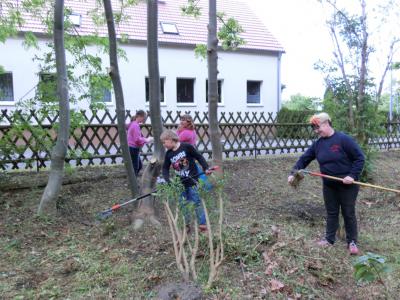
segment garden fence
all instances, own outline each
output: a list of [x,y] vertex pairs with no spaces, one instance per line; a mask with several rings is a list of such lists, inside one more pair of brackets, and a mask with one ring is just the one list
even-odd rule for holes
[[[225,158],[242,157],[256,157],[261,155],[303,152],[312,142],[315,137],[309,125],[300,120],[286,123],[279,119],[279,115],[274,113],[254,112],[219,112],[219,124],[221,132],[221,141]],[[56,139],[56,132],[58,124],[58,115],[39,115],[37,111],[32,110],[28,112],[2,110],[0,118],[0,169],[6,170],[15,169],[29,169],[34,168],[38,170],[49,166],[52,147]],[[105,111],[83,111],[79,112],[81,122],[71,130],[66,161],[73,166],[122,163],[122,159],[117,127],[117,120],[115,112]],[[192,112],[168,111],[163,114],[163,121],[165,128],[176,129],[178,125],[180,115],[190,113],[194,120],[198,137],[197,148],[206,158],[211,159],[211,144],[208,133],[208,114],[204,112]],[[382,125],[386,134],[374,138],[369,141],[379,149],[400,148],[399,119]],[[152,155],[153,144],[143,146],[142,153],[145,161]],[[143,136],[152,136],[152,129],[150,124],[143,124],[142,129]],[[131,118],[131,111],[126,111],[126,124]]]

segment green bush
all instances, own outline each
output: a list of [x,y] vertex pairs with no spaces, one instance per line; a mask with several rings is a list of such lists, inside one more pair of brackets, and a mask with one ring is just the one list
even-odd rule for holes
[[306,139],[313,138],[313,134],[311,128],[308,123],[309,118],[316,112],[310,110],[306,111],[301,111],[291,110],[284,107],[278,112],[276,120],[276,133],[277,137],[282,138],[302,139]]

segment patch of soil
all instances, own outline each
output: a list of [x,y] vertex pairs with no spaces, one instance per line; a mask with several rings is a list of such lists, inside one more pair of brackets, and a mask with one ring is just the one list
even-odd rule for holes
[[[157,287],[180,277],[176,270],[168,225],[161,205],[156,202],[157,215],[162,225],[159,229],[148,224],[140,231],[131,230],[135,209],[133,205],[120,210],[102,223],[95,218],[98,212],[131,198],[123,165],[109,167],[93,167],[77,169],[75,173],[67,175],[57,203],[58,216],[52,219],[39,219],[35,215],[47,173],[11,173],[1,178],[0,189],[0,240],[3,245],[1,249],[0,275],[9,288],[0,292],[10,298],[18,296],[18,289],[32,290],[38,296],[48,280],[54,280],[59,286],[58,297],[71,297],[68,284],[77,284],[76,274],[90,270],[92,264],[75,253],[62,257],[60,253],[65,247],[77,251],[101,253],[104,261],[99,262],[99,270],[103,264],[117,265],[121,261],[133,268],[138,267],[135,284],[142,284],[141,288],[150,293]],[[348,261],[336,266],[334,273],[318,268],[332,256],[321,257],[315,263],[312,241],[324,231],[325,210],[323,203],[320,179],[306,176],[296,191],[287,185],[287,176],[298,156],[293,155],[277,155],[266,158],[231,160],[224,161],[224,168],[227,175],[225,224],[232,235],[227,254],[228,258],[221,270],[221,279],[217,282],[222,288],[211,291],[210,299],[218,299],[219,295],[225,299],[250,299],[275,298],[269,287],[271,276],[265,274],[266,264],[262,255],[266,252],[289,276],[296,276],[293,282],[287,282],[280,292],[295,300],[300,286],[305,286],[303,294],[315,292],[314,298],[331,298],[336,288],[356,298],[360,296],[357,286],[353,283],[347,288],[346,284],[352,281],[351,267]],[[388,226],[394,230],[400,229],[398,195],[367,188],[362,188],[358,200],[361,230],[379,231],[378,222],[391,222]],[[400,151],[381,153],[376,163],[376,172],[372,174],[375,184],[399,189],[400,167]],[[135,292],[122,296],[119,279],[97,279],[93,272],[93,291],[97,287],[110,287],[109,297],[135,298]],[[373,218],[371,207],[383,213],[394,212],[392,217]],[[241,233],[252,245],[239,245],[240,241],[236,239]],[[284,232],[284,226],[301,228],[302,232]],[[36,266],[37,272],[26,271],[29,264]],[[318,171],[318,164],[312,163],[308,169]],[[327,254],[334,256],[336,249]],[[343,248],[341,254],[345,253],[345,247],[337,246]],[[69,281],[63,284],[67,276]],[[310,232],[312,236],[304,236]],[[306,261],[303,265],[295,265]]]

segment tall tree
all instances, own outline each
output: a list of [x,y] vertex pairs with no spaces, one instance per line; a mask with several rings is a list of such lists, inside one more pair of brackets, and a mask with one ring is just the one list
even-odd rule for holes
[[[373,32],[369,26],[369,18],[373,18],[367,12],[366,0],[360,0],[359,14],[351,14],[343,8],[339,7],[335,0],[325,0],[320,2],[328,4],[333,10],[332,18],[327,22],[334,46],[334,59],[332,64],[319,64],[318,68],[322,69],[325,74],[330,97],[335,102],[347,105],[346,119],[346,128],[343,129],[353,132],[361,144],[367,145],[374,119],[370,116],[374,114],[378,107],[382,91],[382,87],[388,70],[392,63],[395,46],[399,40],[396,36],[387,37],[391,40],[387,46],[387,55],[384,64],[385,68],[378,84],[375,83],[375,79],[370,75],[370,56],[376,51],[376,47],[383,48],[383,44],[373,46],[371,42],[371,35],[378,32]],[[390,3],[388,0],[387,5],[395,5]]]
[[47,210],[49,203],[55,203],[55,201],[58,196],[62,183],[65,157],[66,157],[69,136],[70,116],[69,118],[70,111],[69,107],[68,86],[64,40],[64,0],[56,0],[54,8],[54,38],[57,74],[57,93],[59,101],[59,127],[56,144],[53,149],[51,159],[51,166],[48,183],[47,184],[41,199],[38,209],[39,214]]
[[[142,186],[141,190],[142,194],[151,193],[155,188],[157,178],[160,172],[164,154],[164,149],[160,139],[159,138],[162,132],[163,128],[160,103],[160,78],[159,71],[158,48],[158,0],[147,0],[147,56],[148,64],[149,86],[149,92],[150,114],[151,121],[154,139],[154,153],[152,158],[142,174]],[[141,227],[146,216],[154,225],[160,223],[155,219],[154,198],[151,196],[144,199],[140,202],[137,216],[134,227],[137,229]]]
[[218,114],[218,82],[217,78],[218,72],[218,62],[217,64],[218,56],[217,49],[218,45],[217,32],[217,7],[216,0],[209,0],[209,11],[208,36],[207,49],[208,71],[208,94],[209,104],[208,102],[209,132],[211,141],[213,158],[213,163],[216,165],[222,166],[222,153],[221,134],[219,129]]
[[[381,11],[377,7],[367,10],[366,0],[359,0],[360,5],[356,13],[350,13],[344,8],[339,6],[335,0],[322,0],[332,11],[332,15],[327,22],[334,47],[332,63],[320,63],[316,66],[324,72],[327,85],[327,91],[324,98],[324,109],[332,114],[336,129],[344,130],[354,135],[367,155],[366,166],[363,173],[363,177],[368,177],[372,169],[373,149],[368,142],[374,135],[382,134],[379,124],[384,121],[377,112],[379,107],[383,84],[388,70],[392,64],[393,57],[398,41],[398,31],[391,34],[383,25],[393,25],[387,16],[393,11],[398,11],[399,4],[390,0],[380,4],[387,7]],[[384,68],[382,75],[378,81],[370,73],[371,57],[377,53],[381,57],[385,57],[386,61],[380,63]],[[380,23],[381,28],[372,26],[371,20],[375,20],[374,16],[382,19]],[[386,40],[374,44],[372,37],[385,35]],[[388,55],[382,55],[383,50]]]
[[[243,31],[242,27],[235,19],[231,17],[225,20],[225,13],[217,13],[217,0],[209,0],[208,23],[208,32],[207,45],[197,45],[195,50],[196,56],[205,58],[207,55],[208,69],[208,96],[209,102],[208,106],[209,128],[209,132],[212,148],[213,164],[222,166],[222,154],[221,133],[219,129],[218,114],[218,42],[220,41],[223,50],[234,50],[245,43],[243,39],[239,36]],[[201,14],[200,0],[187,0],[187,6],[181,7],[183,14],[194,16],[198,18]],[[223,24],[217,31],[217,18]]]
[[120,75],[118,64],[117,49],[117,44],[112,7],[110,0],[103,0],[109,38],[109,45],[110,67],[109,74],[112,80],[115,94],[118,131],[124,164],[128,175],[128,183],[133,197],[139,194],[137,179],[133,170],[131,158],[128,145],[125,124],[125,111],[124,98]]

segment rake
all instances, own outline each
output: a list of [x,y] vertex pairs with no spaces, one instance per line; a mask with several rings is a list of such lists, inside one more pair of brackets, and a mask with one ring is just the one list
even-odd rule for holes
[[[353,181],[353,184],[377,189],[384,190],[400,194],[400,190],[389,188],[377,185],[370,184],[357,181]],[[298,171],[301,175],[301,173],[308,174],[312,176],[314,176],[326,178],[338,181],[343,181],[343,178],[327,175],[317,172],[310,171],[303,169]]]
[[[116,204],[109,208],[97,214],[97,219],[103,220],[111,216],[114,212],[127,205],[149,196],[153,195],[158,191],[156,190],[153,191],[149,193],[145,194],[144,194],[120,204]],[[195,176],[191,176],[184,178],[184,180],[193,179],[201,175],[206,174],[205,172],[200,172],[202,173],[199,173]],[[219,167],[219,166],[215,166],[210,168],[207,170],[214,171],[220,168]]]

